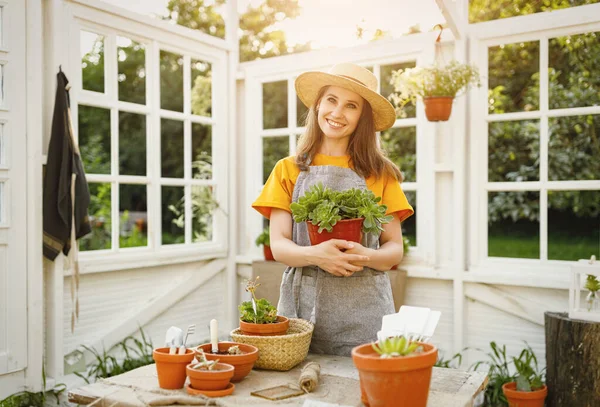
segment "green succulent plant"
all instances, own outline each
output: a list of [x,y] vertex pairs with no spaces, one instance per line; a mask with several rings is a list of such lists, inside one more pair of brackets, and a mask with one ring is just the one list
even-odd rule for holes
[[270,246],[270,232],[268,227],[267,226],[257,238],[255,241],[256,246],[260,246],[262,245],[266,246]]
[[243,301],[238,307],[240,314],[240,319],[245,322],[262,324],[269,323],[273,323],[277,322],[277,309],[267,300],[263,298],[259,299],[256,298],[255,291],[260,284],[256,281],[260,278],[258,276],[255,281],[248,280],[246,286],[246,291],[251,293],[252,297],[252,301]]
[[585,289],[586,289],[591,292],[596,292],[600,290],[600,282],[595,275],[589,274],[588,273],[585,285]]
[[410,341],[403,336],[385,338],[372,344],[372,348],[379,354],[381,358],[390,358],[410,355],[422,351],[422,347],[418,343]]
[[363,233],[379,234],[383,229],[382,224],[388,223],[394,218],[390,215],[386,216],[387,206],[379,203],[382,197],[375,197],[372,191],[355,188],[342,191],[335,191],[319,183],[312,186],[306,193],[290,206],[294,220],[298,223],[307,221],[319,227],[319,234],[324,230],[331,232],[336,223],[341,220],[350,219],[364,218],[362,229]]

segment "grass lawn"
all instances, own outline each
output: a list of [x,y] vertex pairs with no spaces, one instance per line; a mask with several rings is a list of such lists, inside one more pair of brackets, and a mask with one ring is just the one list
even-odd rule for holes
[[[551,260],[575,260],[588,258],[593,254],[600,259],[600,239],[597,232],[594,236],[572,236],[556,234],[549,235],[548,240],[548,258]],[[493,257],[528,258],[539,259],[539,240],[538,236],[511,235],[509,234],[494,234],[490,233],[488,243],[488,256]]]

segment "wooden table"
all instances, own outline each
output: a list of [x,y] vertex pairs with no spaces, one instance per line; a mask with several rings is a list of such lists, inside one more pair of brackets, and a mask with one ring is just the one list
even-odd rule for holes
[[[211,399],[207,405],[230,407],[231,406],[271,406],[275,405],[302,406],[318,405],[319,402],[341,407],[358,407],[363,405],[360,401],[360,390],[357,371],[350,357],[309,354],[306,361],[288,372],[280,372],[260,370],[254,370],[243,380],[237,384],[233,395],[221,398]],[[126,406],[142,406],[149,401],[140,399],[139,393],[156,395],[159,389],[154,365],[149,365],[103,381],[81,387],[69,392],[69,402],[86,405],[95,402],[94,407],[117,405]],[[467,372],[454,369],[434,368],[427,407],[472,407],[474,398],[486,388],[488,378],[484,372]],[[312,393],[276,402],[251,396],[249,392],[284,384],[297,382],[302,368],[309,360],[319,363],[321,367],[321,375],[319,387]],[[185,396],[185,389],[167,392]],[[132,387],[137,388],[138,397],[132,397]]]

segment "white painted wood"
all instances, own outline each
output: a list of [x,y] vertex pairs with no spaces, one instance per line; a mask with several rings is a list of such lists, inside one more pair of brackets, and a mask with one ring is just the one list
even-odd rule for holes
[[569,290],[569,318],[600,322],[600,309],[595,308],[582,302],[582,298],[587,297],[587,290],[583,292],[585,286],[586,280],[588,276],[595,276],[597,280],[600,276],[600,264],[594,260],[581,260],[571,267],[571,284]]
[[3,133],[5,164],[0,170],[0,177],[2,185],[0,232],[0,314],[0,385],[4,385],[3,375],[14,372],[22,372],[7,379],[18,384],[18,389],[26,385],[22,371],[27,367],[28,336],[27,309],[28,276],[27,251],[28,238],[27,233],[28,210],[27,189],[21,186],[27,184],[27,135],[26,116],[27,110],[26,33],[26,10],[24,2],[13,0],[3,2],[2,8],[3,41],[3,48],[0,52],[2,89],[3,98],[0,113],[0,120],[3,124]]
[[456,40],[462,39],[465,33],[466,26],[463,20],[463,18],[460,14],[455,1],[443,0],[434,0],[440,9],[446,21],[446,23],[451,30]]

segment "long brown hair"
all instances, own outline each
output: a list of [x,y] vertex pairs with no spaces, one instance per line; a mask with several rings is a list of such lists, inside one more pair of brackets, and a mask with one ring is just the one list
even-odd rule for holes
[[[399,183],[404,179],[398,168],[386,155],[377,142],[377,138],[371,105],[365,99],[363,109],[356,128],[350,137],[348,148],[351,164],[355,172],[364,178],[372,176],[379,178],[385,175],[393,176]],[[302,172],[308,170],[308,162],[312,160],[317,153],[323,141],[324,135],[318,123],[318,106],[328,87],[327,86],[320,89],[316,102],[308,110],[305,122],[306,130],[299,140],[296,158],[296,164]]]

